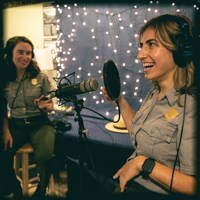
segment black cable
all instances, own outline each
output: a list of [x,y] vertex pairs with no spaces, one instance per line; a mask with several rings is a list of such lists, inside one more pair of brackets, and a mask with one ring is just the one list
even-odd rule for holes
[[[83,147],[83,143],[85,146],[88,157],[89,160],[88,160],[91,165],[91,167],[98,182],[100,184],[99,174],[98,173],[95,166],[92,155],[90,149],[87,136],[88,131],[89,130],[85,129],[84,124],[81,113],[81,110],[84,108],[89,110],[105,118],[104,116],[97,112],[89,108],[83,106],[83,99],[78,100],[75,95],[74,99],[73,97],[72,99],[73,103],[74,104],[77,117],[75,121],[78,121],[79,127],[79,141],[82,149]],[[80,152],[79,159],[80,171],[83,166],[84,168],[84,163],[82,159],[83,158],[81,154],[82,154],[82,150]],[[81,179],[80,182],[80,191],[82,190],[81,183]],[[116,104],[119,105],[119,103]],[[84,141],[85,143],[82,142]],[[82,137],[83,135],[83,139]]]
[[[15,96],[12,103],[10,107],[11,114],[12,114],[12,110],[15,102],[18,94],[19,92],[20,87],[22,83],[22,82],[24,79],[26,72],[27,71],[25,71],[21,79],[17,88]],[[23,97],[24,99],[24,94]]]
[[84,107],[83,108],[91,111],[100,116],[104,119],[109,121],[115,123],[119,122],[120,118],[121,111],[120,110],[119,102],[120,101],[116,100],[115,101],[117,105],[118,111],[118,118],[115,122],[113,119],[110,119],[97,112],[94,110],[87,107],[82,106]]
[[[94,176],[96,176],[97,181],[101,186],[101,180],[100,182],[99,174],[96,169],[95,166],[92,156],[89,146],[87,135],[87,133],[82,134],[84,135],[85,144],[86,148],[89,158],[90,164],[91,162],[92,169],[94,173]],[[111,119],[107,118],[101,114],[92,109],[85,107],[82,105],[82,108],[89,110],[93,112],[102,117],[102,118],[115,123],[119,121],[120,119],[120,110],[119,101],[117,100],[115,100],[118,108],[118,119],[119,120],[115,121]],[[85,128],[85,132],[87,131]]]
[[178,160],[178,156],[181,144],[183,133],[184,126],[185,122],[186,109],[187,95],[188,89],[187,85],[188,81],[188,71],[186,66],[186,85],[184,98],[184,102],[183,115],[181,130],[179,143],[178,146],[175,159],[173,167],[172,175],[170,185],[170,192],[172,191],[172,187],[174,175],[176,166]]

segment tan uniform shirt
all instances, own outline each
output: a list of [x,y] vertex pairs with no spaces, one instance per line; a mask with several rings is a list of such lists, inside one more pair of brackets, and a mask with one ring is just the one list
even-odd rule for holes
[[34,103],[34,99],[38,98],[42,95],[47,95],[48,92],[53,90],[53,89],[49,80],[46,74],[45,74],[41,72],[34,78],[30,78],[25,76],[22,81],[16,80],[13,82],[9,82],[5,89],[5,95],[7,99],[8,105],[11,112],[11,117],[18,118],[24,118],[37,116],[41,114],[39,109],[38,109]]
[[[180,141],[182,127],[183,121],[183,117],[184,107],[179,107],[177,104],[177,98],[175,89],[172,89],[164,98],[159,101],[157,99],[159,92],[158,90],[154,90],[148,95],[140,109],[137,113],[133,120],[132,125],[131,133],[130,133],[132,142],[134,146],[135,151],[131,157],[135,157],[137,155],[144,155],[152,158],[159,162],[164,164],[173,168],[174,163],[177,151],[177,148]],[[185,115],[185,123],[184,123],[180,149],[178,155],[178,161],[175,168],[179,170],[183,173],[190,175],[196,175],[196,109],[196,97],[187,94],[186,110]],[[134,179],[134,180],[142,185],[148,189],[160,193],[167,193],[160,185],[155,183],[150,180],[145,180],[140,176]],[[184,102],[184,94],[181,97],[182,102]]]

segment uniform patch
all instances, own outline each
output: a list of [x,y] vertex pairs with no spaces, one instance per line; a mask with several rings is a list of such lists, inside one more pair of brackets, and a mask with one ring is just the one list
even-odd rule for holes
[[178,115],[178,111],[174,108],[170,108],[167,112],[166,114],[165,112],[165,119],[168,121],[173,119],[177,117]]
[[32,85],[36,85],[38,82],[39,81],[35,78],[34,77],[31,81]]

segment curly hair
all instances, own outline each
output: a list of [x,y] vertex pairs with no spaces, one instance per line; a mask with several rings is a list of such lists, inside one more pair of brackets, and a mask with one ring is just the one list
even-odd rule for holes
[[[174,55],[179,51],[180,51],[179,46],[182,40],[184,44],[184,39],[186,36],[189,41],[191,46],[191,50],[192,50],[193,40],[194,40],[193,35],[193,30],[194,28],[190,20],[184,16],[179,15],[175,15],[165,14],[167,15],[162,15],[151,19],[141,28],[140,33],[140,38],[146,30],[150,28],[154,30],[156,38],[159,40],[164,47],[172,52],[176,66],[176,67],[173,79],[174,81],[174,86],[178,93],[180,98],[180,95],[186,93],[191,94],[195,94],[196,92],[196,88],[194,82],[194,72],[195,74],[193,59],[192,55],[189,57],[184,67],[180,66],[180,64],[179,64],[184,58],[184,56],[179,56],[179,60],[181,61],[177,63],[177,62]],[[188,27],[189,31],[186,33],[183,29],[183,27],[181,23],[185,23],[184,22],[190,27]],[[152,81],[154,87],[159,87],[159,86],[158,82]],[[187,72],[187,77],[186,75]]]
[[32,58],[30,62],[30,63],[26,69],[27,75],[31,78],[36,77],[39,72],[41,71],[38,65],[38,64],[34,58],[34,46],[32,42],[27,38],[23,36],[15,36],[11,38],[6,42],[6,45],[3,52],[3,59],[4,67],[7,79],[7,81],[13,81],[15,80],[17,75],[16,72],[16,67],[12,60],[13,56],[13,50],[18,43],[21,42],[28,43],[32,48]]

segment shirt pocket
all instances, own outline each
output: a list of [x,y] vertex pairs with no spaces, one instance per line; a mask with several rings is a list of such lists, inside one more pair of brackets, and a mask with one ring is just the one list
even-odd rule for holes
[[161,121],[163,122],[157,122],[158,126],[151,127],[151,125],[142,126],[141,129],[141,135],[139,138],[141,144],[142,141],[142,146],[144,147],[140,148],[144,150],[146,155],[152,156],[156,159],[162,161],[160,162],[165,162],[166,160],[170,160],[175,158],[177,146],[177,141],[176,137],[177,133],[177,124],[165,121]]
[[39,97],[41,96],[41,87],[30,87],[30,88],[26,90],[25,95],[25,102],[27,106],[28,107],[30,108],[28,109],[32,108],[34,109],[35,107],[34,100]]

